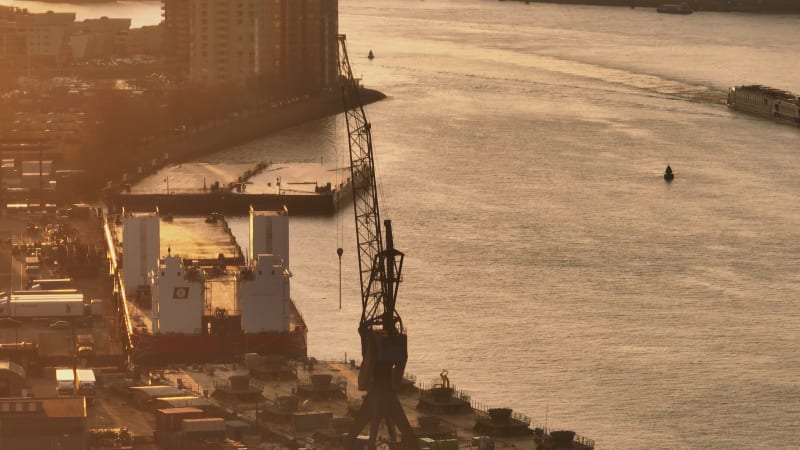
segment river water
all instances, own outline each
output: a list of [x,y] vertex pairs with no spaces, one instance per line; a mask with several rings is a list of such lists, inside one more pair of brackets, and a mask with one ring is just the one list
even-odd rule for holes
[[[657,15],[654,10],[471,0],[341,0],[340,31],[347,34],[355,73],[390,98],[368,107],[378,167],[383,217],[393,219],[397,245],[407,256],[398,306],[410,334],[409,370],[427,383],[447,368],[452,381],[486,404],[511,407],[550,427],[574,429],[606,449],[677,448],[798,448],[800,444],[800,329],[798,249],[800,238],[800,130],[729,111],[722,103],[729,85],[758,83],[800,92],[796,43],[800,37],[800,16],[700,13],[687,16]],[[356,331],[359,309],[352,207],[332,218],[292,218],[292,294],[308,321],[310,354],[322,357],[352,357],[360,349]],[[322,120],[163,171],[137,188],[163,191],[166,177],[174,187],[196,187],[202,178],[233,179],[248,166],[260,160],[300,160],[345,165],[346,137],[342,117]],[[159,4],[124,2],[81,9],[84,17],[134,11],[137,25],[159,22]],[[340,311],[336,247],[343,246],[343,305]],[[246,219],[233,219],[240,242],[246,242]],[[666,185],[661,176],[668,162],[676,172],[675,182]],[[265,173],[255,183],[271,180]]]

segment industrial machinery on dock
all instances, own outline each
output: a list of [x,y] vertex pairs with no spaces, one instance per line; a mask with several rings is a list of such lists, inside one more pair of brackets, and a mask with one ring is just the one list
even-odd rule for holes
[[345,35],[339,35],[339,73],[347,128],[358,254],[362,307],[359,329],[363,359],[358,378],[358,389],[367,392],[347,439],[345,449],[355,448],[357,437],[366,425],[370,423],[368,447],[374,449],[380,423],[384,421],[392,442],[397,440],[396,430],[400,431],[403,443],[410,448],[418,448],[413,431],[397,396],[397,389],[401,386],[407,360],[407,337],[400,317],[395,308],[404,255],[394,247],[391,220],[384,221],[385,242],[381,227],[370,125],[360,99],[358,85],[353,75],[347,52]]

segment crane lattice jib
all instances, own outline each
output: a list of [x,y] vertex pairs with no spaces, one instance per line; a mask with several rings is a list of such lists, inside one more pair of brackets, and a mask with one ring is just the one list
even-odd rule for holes
[[385,423],[391,440],[395,442],[398,430],[401,434],[404,447],[415,450],[420,447],[395,391],[403,385],[402,380],[407,360],[407,337],[395,308],[398,287],[401,277],[403,254],[394,248],[391,220],[385,222],[385,248],[382,238],[370,125],[359,97],[358,84],[354,78],[347,53],[344,35],[338,35],[339,70],[348,136],[351,170],[362,299],[362,313],[358,331],[361,337],[363,361],[358,374],[358,389],[367,391],[344,443],[344,449],[351,450],[360,448],[355,439],[369,422],[368,448],[375,450],[380,423]]
[[359,94],[358,84],[353,75],[347,52],[344,35],[338,35],[339,74],[343,97],[350,158],[350,166],[359,259],[359,268],[361,284],[362,309],[361,326],[373,326],[383,313],[383,289],[379,272],[383,265],[379,256],[383,252],[383,248],[371,135],[371,126],[367,119]]

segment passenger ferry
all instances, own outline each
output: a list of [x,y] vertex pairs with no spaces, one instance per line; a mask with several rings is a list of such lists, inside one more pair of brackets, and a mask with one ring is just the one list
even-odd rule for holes
[[769,117],[781,122],[788,123],[800,127],[800,98],[793,93],[760,85],[743,85],[730,88],[727,99],[727,104],[730,108],[740,110],[765,117]]

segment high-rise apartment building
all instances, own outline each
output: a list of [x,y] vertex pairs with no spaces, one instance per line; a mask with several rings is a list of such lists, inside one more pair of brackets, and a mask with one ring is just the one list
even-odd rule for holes
[[330,86],[336,81],[337,69],[338,0],[269,0],[266,12],[267,25],[264,29],[266,45],[262,54],[262,73],[282,88],[292,94],[314,92]]
[[258,30],[263,20],[263,9],[267,1],[245,0],[193,0],[190,11],[190,39],[189,72],[191,80],[207,84],[231,82],[243,82],[259,73],[256,53],[259,47]]
[[177,68],[183,67],[190,80],[207,84],[230,82],[243,83],[252,78],[260,78],[281,95],[299,95],[317,92],[335,83],[337,71],[338,0],[163,0],[168,55]]
[[189,61],[189,49],[190,37],[189,26],[190,8],[191,0],[162,0],[162,13],[164,20],[163,50],[168,63],[172,68],[174,72],[184,74],[188,73]]

